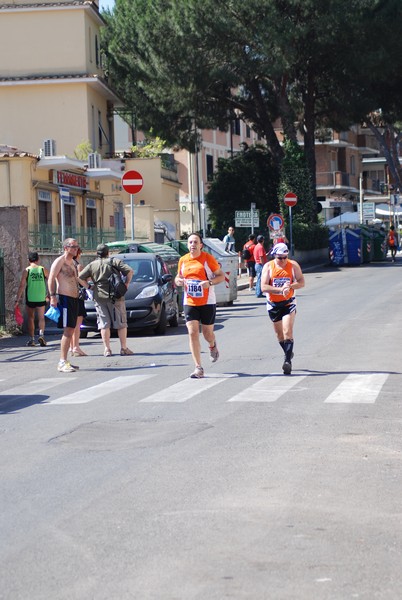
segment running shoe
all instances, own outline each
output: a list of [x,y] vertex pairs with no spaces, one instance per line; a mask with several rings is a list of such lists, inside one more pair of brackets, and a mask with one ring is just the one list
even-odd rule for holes
[[26,345],[28,347],[36,347],[36,344],[34,339],[30,339],[30,341],[29,339]]
[[75,372],[76,370],[76,368],[71,365],[68,361],[59,361],[57,369],[60,372],[66,373]]
[[38,343],[43,347],[47,346],[47,343],[44,337],[42,335],[38,337]]
[[219,352],[217,348],[216,341],[213,347],[209,347],[210,355],[210,359],[212,363],[216,362],[218,360],[219,356]]
[[282,367],[284,375],[290,375],[292,371],[292,363],[289,361],[285,360]]
[[204,377],[204,369],[200,366],[196,366],[194,371],[193,372],[190,376],[190,378],[192,378],[199,379]]

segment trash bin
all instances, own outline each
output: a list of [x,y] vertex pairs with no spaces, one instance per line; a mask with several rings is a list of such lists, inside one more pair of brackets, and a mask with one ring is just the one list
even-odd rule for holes
[[183,256],[189,252],[187,241],[183,240],[172,240],[174,241],[170,241],[165,244],[171,247],[182,256]]
[[388,250],[387,246],[386,237],[386,233],[384,230],[374,229],[373,232],[373,261],[381,261],[386,259]]
[[361,237],[360,230],[351,230],[351,229],[343,227],[334,232],[330,232],[329,241],[330,262],[337,265],[360,265],[362,261]]
[[225,274],[225,280],[216,286],[215,291],[217,303],[218,305],[225,306],[233,304],[233,301],[237,299],[237,282],[238,260],[238,254],[234,251],[226,251],[224,242],[217,238],[203,238],[203,250],[210,253],[217,260]]
[[330,260],[331,264],[338,265],[345,265],[345,258],[346,250],[344,242],[342,234],[341,229],[336,231],[330,231],[329,238],[329,250]]
[[362,237],[359,229],[354,230],[347,228],[343,229],[346,237],[347,255],[347,265],[360,265],[362,262]]
[[362,226],[360,230],[362,251],[362,262],[367,263],[372,261],[374,254],[374,250],[373,235],[372,228]]

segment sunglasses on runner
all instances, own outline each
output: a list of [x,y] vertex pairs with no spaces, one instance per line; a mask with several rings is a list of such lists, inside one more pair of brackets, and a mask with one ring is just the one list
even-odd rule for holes
[[279,260],[284,260],[288,258],[288,256],[287,255],[283,256],[280,255],[276,255],[275,258],[277,258]]

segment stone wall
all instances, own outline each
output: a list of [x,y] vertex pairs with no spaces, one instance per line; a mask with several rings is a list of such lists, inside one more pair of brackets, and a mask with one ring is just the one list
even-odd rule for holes
[[28,246],[28,211],[26,207],[0,207],[0,247],[3,251],[4,255],[4,273],[6,329],[15,327],[14,314],[14,303],[20,280],[22,269],[27,266]]

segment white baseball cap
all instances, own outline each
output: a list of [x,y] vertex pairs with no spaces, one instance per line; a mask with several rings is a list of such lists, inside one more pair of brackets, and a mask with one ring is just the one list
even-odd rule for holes
[[272,256],[273,255],[277,255],[277,254],[281,255],[288,254],[289,252],[288,246],[284,243],[281,242],[274,245],[271,251]]

